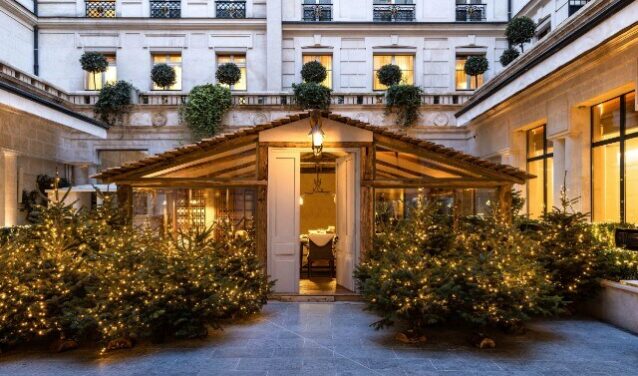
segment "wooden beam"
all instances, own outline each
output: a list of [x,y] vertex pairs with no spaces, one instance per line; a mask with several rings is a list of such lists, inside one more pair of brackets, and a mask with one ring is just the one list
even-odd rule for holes
[[512,191],[512,184],[507,184],[498,187],[497,192],[497,197],[499,212],[498,214],[503,218],[506,222],[511,223],[512,219],[512,198],[513,200]]
[[[264,270],[267,270],[267,250],[268,238],[267,234],[268,228],[267,201],[267,186],[257,187],[257,196],[255,226],[256,249],[257,255],[262,264]],[[268,181],[268,147],[258,143],[257,150],[257,179],[261,181]]]
[[259,180],[217,179],[195,178],[196,179],[182,178],[147,178],[138,180],[118,181],[118,186],[122,184],[137,187],[151,187],[180,188],[209,187],[244,187],[267,186],[267,180]]
[[249,150],[237,153],[229,154],[219,158],[204,161],[185,168],[173,171],[171,173],[151,176],[154,177],[169,177],[174,178],[203,177],[215,172],[228,166],[232,166],[247,160],[255,160],[256,156],[256,150],[253,148],[249,149]]
[[421,173],[415,170],[411,170],[394,164],[380,159],[381,158],[377,158],[376,161],[377,164],[385,167],[390,168],[405,174],[409,176],[425,178],[437,179],[436,178],[423,173]]
[[363,181],[361,185],[377,188],[469,188],[495,188],[500,186],[504,183],[485,179],[462,179],[457,179],[409,179],[387,180],[380,179]]
[[226,168],[221,169],[214,172],[205,177],[211,179],[216,178],[220,178],[224,175],[249,168],[256,169],[257,168],[256,164],[256,160],[252,159],[240,164],[240,160],[235,161],[235,164]]
[[[282,148],[306,148],[311,150],[311,142],[309,138],[308,142],[263,142],[259,144],[263,146]],[[372,144],[368,142],[324,142],[324,148],[358,148],[366,146]]]
[[405,179],[410,179],[404,175],[399,174],[392,171],[387,167],[383,165],[377,163],[375,164],[376,170],[377,175],[383,174],[387,176],[391,176],[392,177],[400,180]]
[[117,196],[118,205],[122,210],[128,224],[132,220],[133,208],[133,190],[131,186],[123,184],[118,184],[117,187],[116,198]]
[[[388,150],[388,151],[379,152],[376,159],[383,159],[388,162],[392,163],[391,159],[399,160],[403,167],[410,169],[419,169],[425,175],[434,176],[430,173],[439,173],[447,176],[439,176],[439,178],[447,177],[451,178],[456,177],[469,177],[480,178],[481,175],[464,170],[444,165],[439,163],[426,160],[415,155],[401,152]],[[395,155],[390,158],[390,154],[395,154]]]
[[[361,238],[360,243],[361,247],[360,258],[361,262],[368,251],[372,249],[373,245],[374,223],[374,191],[372,187],[360,186],[360,236]],[[361,165],[360,178],[361,182],[365,181],[369,179],[373,179],[374,171],[374,151],[372,146],[361,147]]]

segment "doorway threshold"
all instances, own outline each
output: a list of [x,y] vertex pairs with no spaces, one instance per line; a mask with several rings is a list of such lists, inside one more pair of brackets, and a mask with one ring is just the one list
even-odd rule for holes
[[336,302],[340,301],[353,302],[360,302],[364,300],[361,295],[355,293],[347,294],[291,294],[277,293],[269,296],[269,300],[285,302]]

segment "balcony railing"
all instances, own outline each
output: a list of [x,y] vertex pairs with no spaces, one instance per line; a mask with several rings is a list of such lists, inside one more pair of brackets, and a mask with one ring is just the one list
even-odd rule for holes
[[478,22],[486,20],[486,4],[456,4],[456,21],[461,22]]
[[181,18],[181,0],[150,0],[150,14],[151,18]]
[[373,20],[376,22],[410,22],[415,21],[415,4],[383,4],[375,3],[373,6]]
[[216,17],[226,19],[241,19],[246,18],[246,1],[216,1]]
[[310,22],[315,22],[332,21],[333,7],[332,3],[322,3],[318,4],[314,3],[306,3],[309,1],[305,0],[303,4],[303,21]]
[[115,0],[110,1],[85,1],[86,13],[86,17],[93,18],[116,18],[116,4]]
[[568,15],[570,16],[575,13],[589,2],[591,0],[569,0],[568,5]]

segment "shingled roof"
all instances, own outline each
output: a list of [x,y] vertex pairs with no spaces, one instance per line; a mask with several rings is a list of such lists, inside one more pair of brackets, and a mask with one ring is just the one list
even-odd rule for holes
[[[310,117],[310,112],[293,115],[255,126],[203,139],[196,143],[179,147],[135,162],[126,163],[119,167],[107,169],[92,177],[116,183],[118,176],[133,172],[138,169],[151,167],[155,165],[159,166],[174,161],[178,162],[179,157],[198,151],[213,150],[228,141],[247,136],[257,135],[261,132]],[[329,112],[322,112],[322,117],[338,122],[407,143],[417,147],[472,166],[495,171],[508,176],[519,182],[526,180],[531,177],[528,173],[511,166],[494,163],[432,142],[401,134],[389,128],[371,125],[365,122]]]

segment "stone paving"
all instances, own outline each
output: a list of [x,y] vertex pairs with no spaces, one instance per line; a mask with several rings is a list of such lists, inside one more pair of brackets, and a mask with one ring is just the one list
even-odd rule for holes
[[0,360],[0,375],[98,375],[109,376],[136,375],[145,376],[162,375],[322,375],[485,375],[489,376],[512,375],[638,375],[638,337],[603,323],[584,318],[541,321],[530,324],[530,330],[523,336],[496,335],[497,349],[479,350],[469,345],[465,333],[451,329],[431,331],[427,344],[416,347],[404,345],[393,339],[396,330],[375,331],[367,326],[376,319],[373,315],[362,311],[363,305],[356,303],[271,303],[266,306],[262,316],[248,322],[234,325],[201,341],[184,341],[163,345],[143,345],[129,351],[120,351],[98,357],[95,349],[82,349],[58,355],[37,350],[1,355]]

